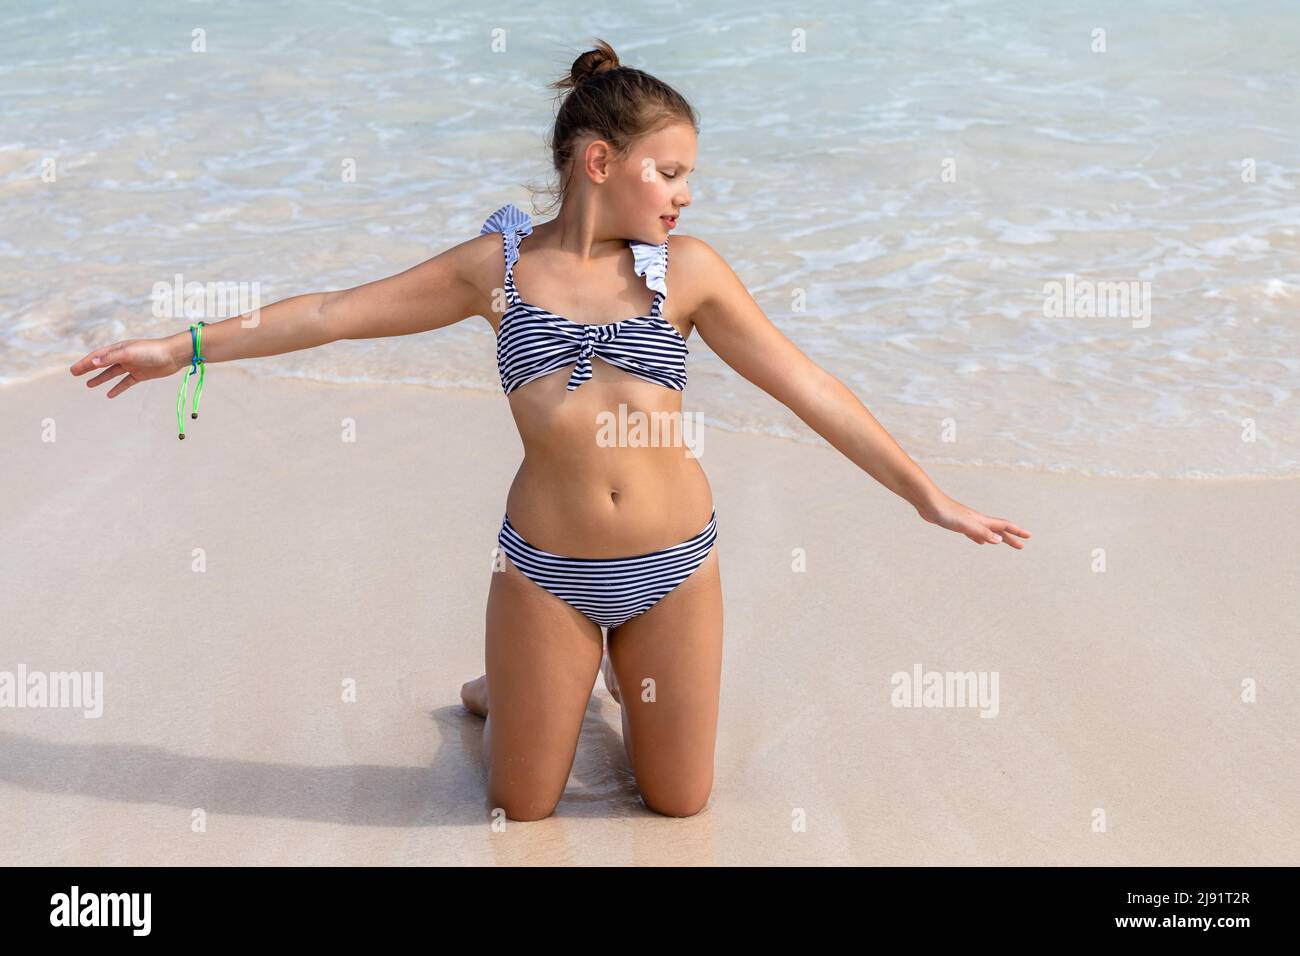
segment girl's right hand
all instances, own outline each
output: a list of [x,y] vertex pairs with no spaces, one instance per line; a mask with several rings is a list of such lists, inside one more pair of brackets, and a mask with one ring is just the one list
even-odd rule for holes
[[[87,387],[95,387],[125,373],[124,377],[108,391],[107,398],[113,398],[139,382],[172,375],[189,364],[187,359],[177,354],[177,336],[163,338],[125,340],[93,351],[72,365],[69,370],[75,377],[99,369],[100,374],[87,381]],[[190,345],[187,334],[185,344],[187,353]]]

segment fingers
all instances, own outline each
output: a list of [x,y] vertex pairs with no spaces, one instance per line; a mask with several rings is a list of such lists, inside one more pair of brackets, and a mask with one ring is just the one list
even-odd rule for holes
[[993,544],[1000,543],[1003,539],[993,528],[994,520],[974,512],[971,522],[973,526],[969,536],[978,543],[982,544],[989,543]]
[[95,387],[116,377],[127,370],[119,363],[105,369],[98,375],[86,382],[87,387]]
[[71,374],[79,376],[93,370],[104,368],[114,363],[117,357],[113,353],[124,346],[126,342],[118,342],[89,353],[70,367]]
[[1018,550],[1023,549],[1025,545],[1012,536],[1027,538],[1031,535],[1004,519],[996,518],[991,520],[989,527],[990,534],[997,539]]
[[1019,550],[1024,548],[1024,544],[1014,538],[1018,537],[1026,539],[1031,538],[1031,533],[1013,524],[1005,519],[993,519],[997,523],[991,526],[1001,533],[1006,543]]
[[94,357],[92,361],[93,366],[98,367],[106,367],[118,362],[127,357],[127,351],[128,343],[120,343],[109,348],[99,355]]
[[1000,543],[1002,538],[978,522],[974,522],[969,530],[962,531],[969,539],[978,544],[985,544]]
[[1023,550],[1024,544],[1016,538],[1028,539],[1032,534],[1004,518],[986,516],[961,505],[961,513],[954,517],[953,523],[945,523],[943,526],[963,534],[977,544],[993,544],[1004,543],[1018,550]]
[[107,397],[111,399],[128,389],[139,381],[133,373],[129,373],[120,381],[107,393]]
[[982,523],[976,522],[975,527],[966,535],[978,544],[991,544],[1004,543],[1018,550],[1023,550],[1024,544],[1015,537],[1030,538],[1030,533],[1006,520],[998,518],[985,518]]
[[995,518],[991,521],[998,523],[990,526],[996,528],[1000,531],[1016,535],[1027,539],[1031,537],[1031,533],[1013,524],[1006,519],[1000,518]]

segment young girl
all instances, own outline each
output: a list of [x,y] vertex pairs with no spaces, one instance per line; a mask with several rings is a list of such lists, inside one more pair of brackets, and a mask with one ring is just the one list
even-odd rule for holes
[[[912,504],[921,518],[981,544],[1002,542],[1020,550],[1030,534],[1005,519],[985,516],[944,495],[843,383],[810,360],[768,320],[726,262],[704,240],[672,233],[692,199],[688,180],[696,159],[698,116],[679,92],[640,70],[621,66],[609,45],[599,40],[554,87],[567,91],[552,136],[554,166],[561,178],[561,211],[539,224],[511,203],[490,214],[478,235],[403,273],[343,291],[295,296],[268,306],[249,328],[237,316],[200,329],[202,356],[208,363],[291,352],[339,340],[409,335],[482,315],[496,334],[499,374],[526,453],[507,496],[486,611],[486,674],[462,687],[463,704],[486,720],[483,736],[490,804],[514,820],[537,820],[552,813],[567,784],[587,703],[599,669],[621,709],[625,746],[645,805],[662,814],[687,817],[703,808],[711,791],[719,695],[723,616],[716,539],[719,532],[710,487],[697,460],[677,445],[601,441],[598,422],[625,411],[680,418],[689,338],[694,330],[726,364],[782,403],[874,479]],[[89,387],[123,376],[106,394],[112,399],[137,382],[168,376],[191,364],[193,339],[189,330],[169,337],[123,341],[92,352],[70,367],[75,376],[100,368]]]

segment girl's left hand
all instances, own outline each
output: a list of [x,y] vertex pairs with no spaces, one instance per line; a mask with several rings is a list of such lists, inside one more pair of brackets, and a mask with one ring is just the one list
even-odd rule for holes
[[992,543],[1005,543],[1016,549],[1023,549],[1024,545],[1016,537],[1028,539],[1032,534],[1004,518],[986,516],[940,493],[923,506],[917,506],[917,512],[925,521],[962,534],[979,544]]

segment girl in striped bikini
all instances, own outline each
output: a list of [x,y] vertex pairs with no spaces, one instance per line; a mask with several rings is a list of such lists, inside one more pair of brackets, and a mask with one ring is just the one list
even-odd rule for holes
[[[488,216],[478,235],[399,275],[346,290],[290,298],[261,310],[260,334],[240,333],[235,317],[204,328],[201,341],[207,362],[276,354],[336,340],[413,334],[481,315],[493,329],[500,380],[526,452],[505,500],[486,612],[486,674],[461,688],[466,709],[483,717],[489,805],[516,821],[548,817],[565,791],[592,686],[599,671],[622,708],[623,739],[643,802],[659,814],[687,817],[703,809],[711,792],[719,699],[723,622],[718,553],[719,523],[707,480],[697,460],[677,446],[597,442],[593,423],[624,406],[647,416],[680,415],[690,335],[696,330],[723,362],[781,402],[873,478],[911,503],[924,520],[982,543],[1003,542],[1018,550],[1029,533],[1005,519],[984,516],[944,495],[841,382],[812,362],[766,318],[728,264],[702,239],[670,234],[690,200],[699,118],[679,92],[642,71],[621,66],[609,45],[599,40],[554,87],[567,91],[552,136],[553,163],[562,180],[558,216],[541,224],[510,202]],[[93,386],[126,372],[109,397],[137,382],[174,373],[192,362],[190,333],[156,340],[131,340],[92,353],[72,367],[75,375],[102,366]]]

